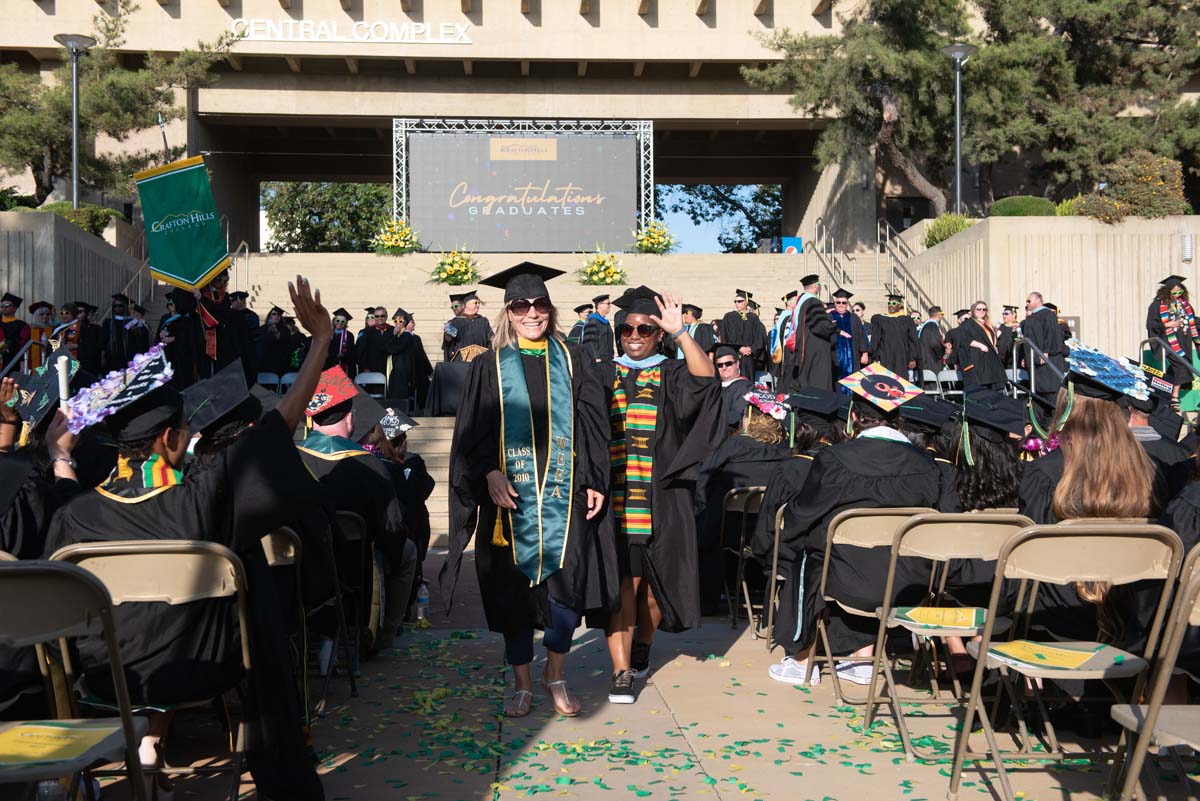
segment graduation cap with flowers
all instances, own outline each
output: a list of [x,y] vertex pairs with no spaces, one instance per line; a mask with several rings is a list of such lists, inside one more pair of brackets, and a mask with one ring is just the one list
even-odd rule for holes
[[86,428],[112,417],[117,421],[109,425],[110,432],[118,441],[133,440],[156,433],[163,425],[178,417],[183,405],[182,396],[175,391],[169,396],[155,392],[164,387],[173,375],[173,370],[162,345],[157,345],[149,351],[138,355],[123,369],[112,371],[98,381],[82,390],[67,402],[70,432],[77,434]]
[[859,404],[865,403],[885,413],[893,412],[902,405],[924,393],[920,388],[889,370],[877,361],[860,370],[839,380],[839,385],[847,388],[856,395],[855,401]]

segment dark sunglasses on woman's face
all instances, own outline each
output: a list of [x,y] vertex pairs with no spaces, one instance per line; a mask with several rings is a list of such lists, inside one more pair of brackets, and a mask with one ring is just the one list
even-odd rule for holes
[[728,368],[736,366],[739,363],[735,361],[718,361],[715,365],[719,368]]
[[656,326],[651,324],[641,324],[635,327],[626,323],[622,323],[618,328],[618,332],[621,337],[631,337],[635,330],[640,337],[647,338],[651,336],[660,329]]
[[540,297],[531,301],[527,299],[518,299],[513,301],[508,304],[508,309],[512,312],[518,315],[523,315],[528,313],[531,308],[535,309],[539,314],[548,314],[551,310],[552,306],[548,298]]

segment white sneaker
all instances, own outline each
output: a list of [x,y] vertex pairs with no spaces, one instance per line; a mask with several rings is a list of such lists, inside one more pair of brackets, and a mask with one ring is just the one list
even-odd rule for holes
[[774,680],[795,685],[804,685],[819,686],[821,682],[820,665],[810,665],[808,661],[798,661],[791,657],[784,657],[780,662],[769,666],[769,676]]
[[837,670],[837,675],[840,679],[860,685],[867,685],[871,683],[873,675],[873,663],[857,663],[843,662],[838,665]]

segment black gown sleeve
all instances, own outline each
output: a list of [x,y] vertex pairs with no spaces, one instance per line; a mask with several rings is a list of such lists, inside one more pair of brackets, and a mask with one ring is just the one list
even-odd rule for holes
[[[828,514],[841,505],[841,488],[846,482],[837,475],[842,471],[826,449],[818,453],[799,493],[786,507],[780,539],[780,562],[792,562],[804,548],[809,536],[825,518]],[[823,541],[818,547],[824,551]]]
[[1018,494],[1018,512],[1039,524],[1054,524],[1058,522],[1053,510],[1053,498],[1056,484],[1042,467],[1036,461],[1028,464],[1023,472]]
[[809,308],[806,313],[806,324],[811,334],[815,337],[826,340],[831,340],[838,333],[838,327],[819,302],[809,303]]
[[607,496],[610,477],[609,448],[610,430],[606,397],[598,363],[589,360],[578,347],[569,347],[577,377],[573,383],[575,392],[576,436],[583,441],[576,444],[576,451],[587,453],[587,459],[580,462],[579,467],[583,468],[576,480],[577,487],[595,490]]

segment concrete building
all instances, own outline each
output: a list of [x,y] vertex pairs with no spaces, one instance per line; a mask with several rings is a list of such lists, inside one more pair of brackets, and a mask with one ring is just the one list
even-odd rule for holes
[[[229,218],[229,240],[259,250],[258,189],[260,182],[278,180],[391,181],[391,119],[397,117],[652,120],[654,127],[654,171],[656,183],[779,183],[784,188],[784,235],[812,236],[819,217],[844,251],[875,242],[875,221],[890,211],[917,218],[924,202],[905,203],[901,184],[884,177],[871,154],[819,172],[812,151],[822,120],[797,115],[785,94],[750,89],[738,70],[777,58],[764,39],[785,29],[816,34],[835,32],[839,24],[826,0],[145,0],[129,19],[126,47],[130,53],[179,51],[231,31],[241,36],[211,87],[191,91],[185,99],[189,118],[167,131],[174,144],[185,141],[190,154],[206,153],[220,210]],[[4,0],[6,24],[0,34],[0,59],[48,73],[62,53],[51,37],[60,32],[90,32],[95,14],[111,12],[110,0]],[[97,148],[155,146],[159,132],[150,131],[145,142],[97,143]]]

